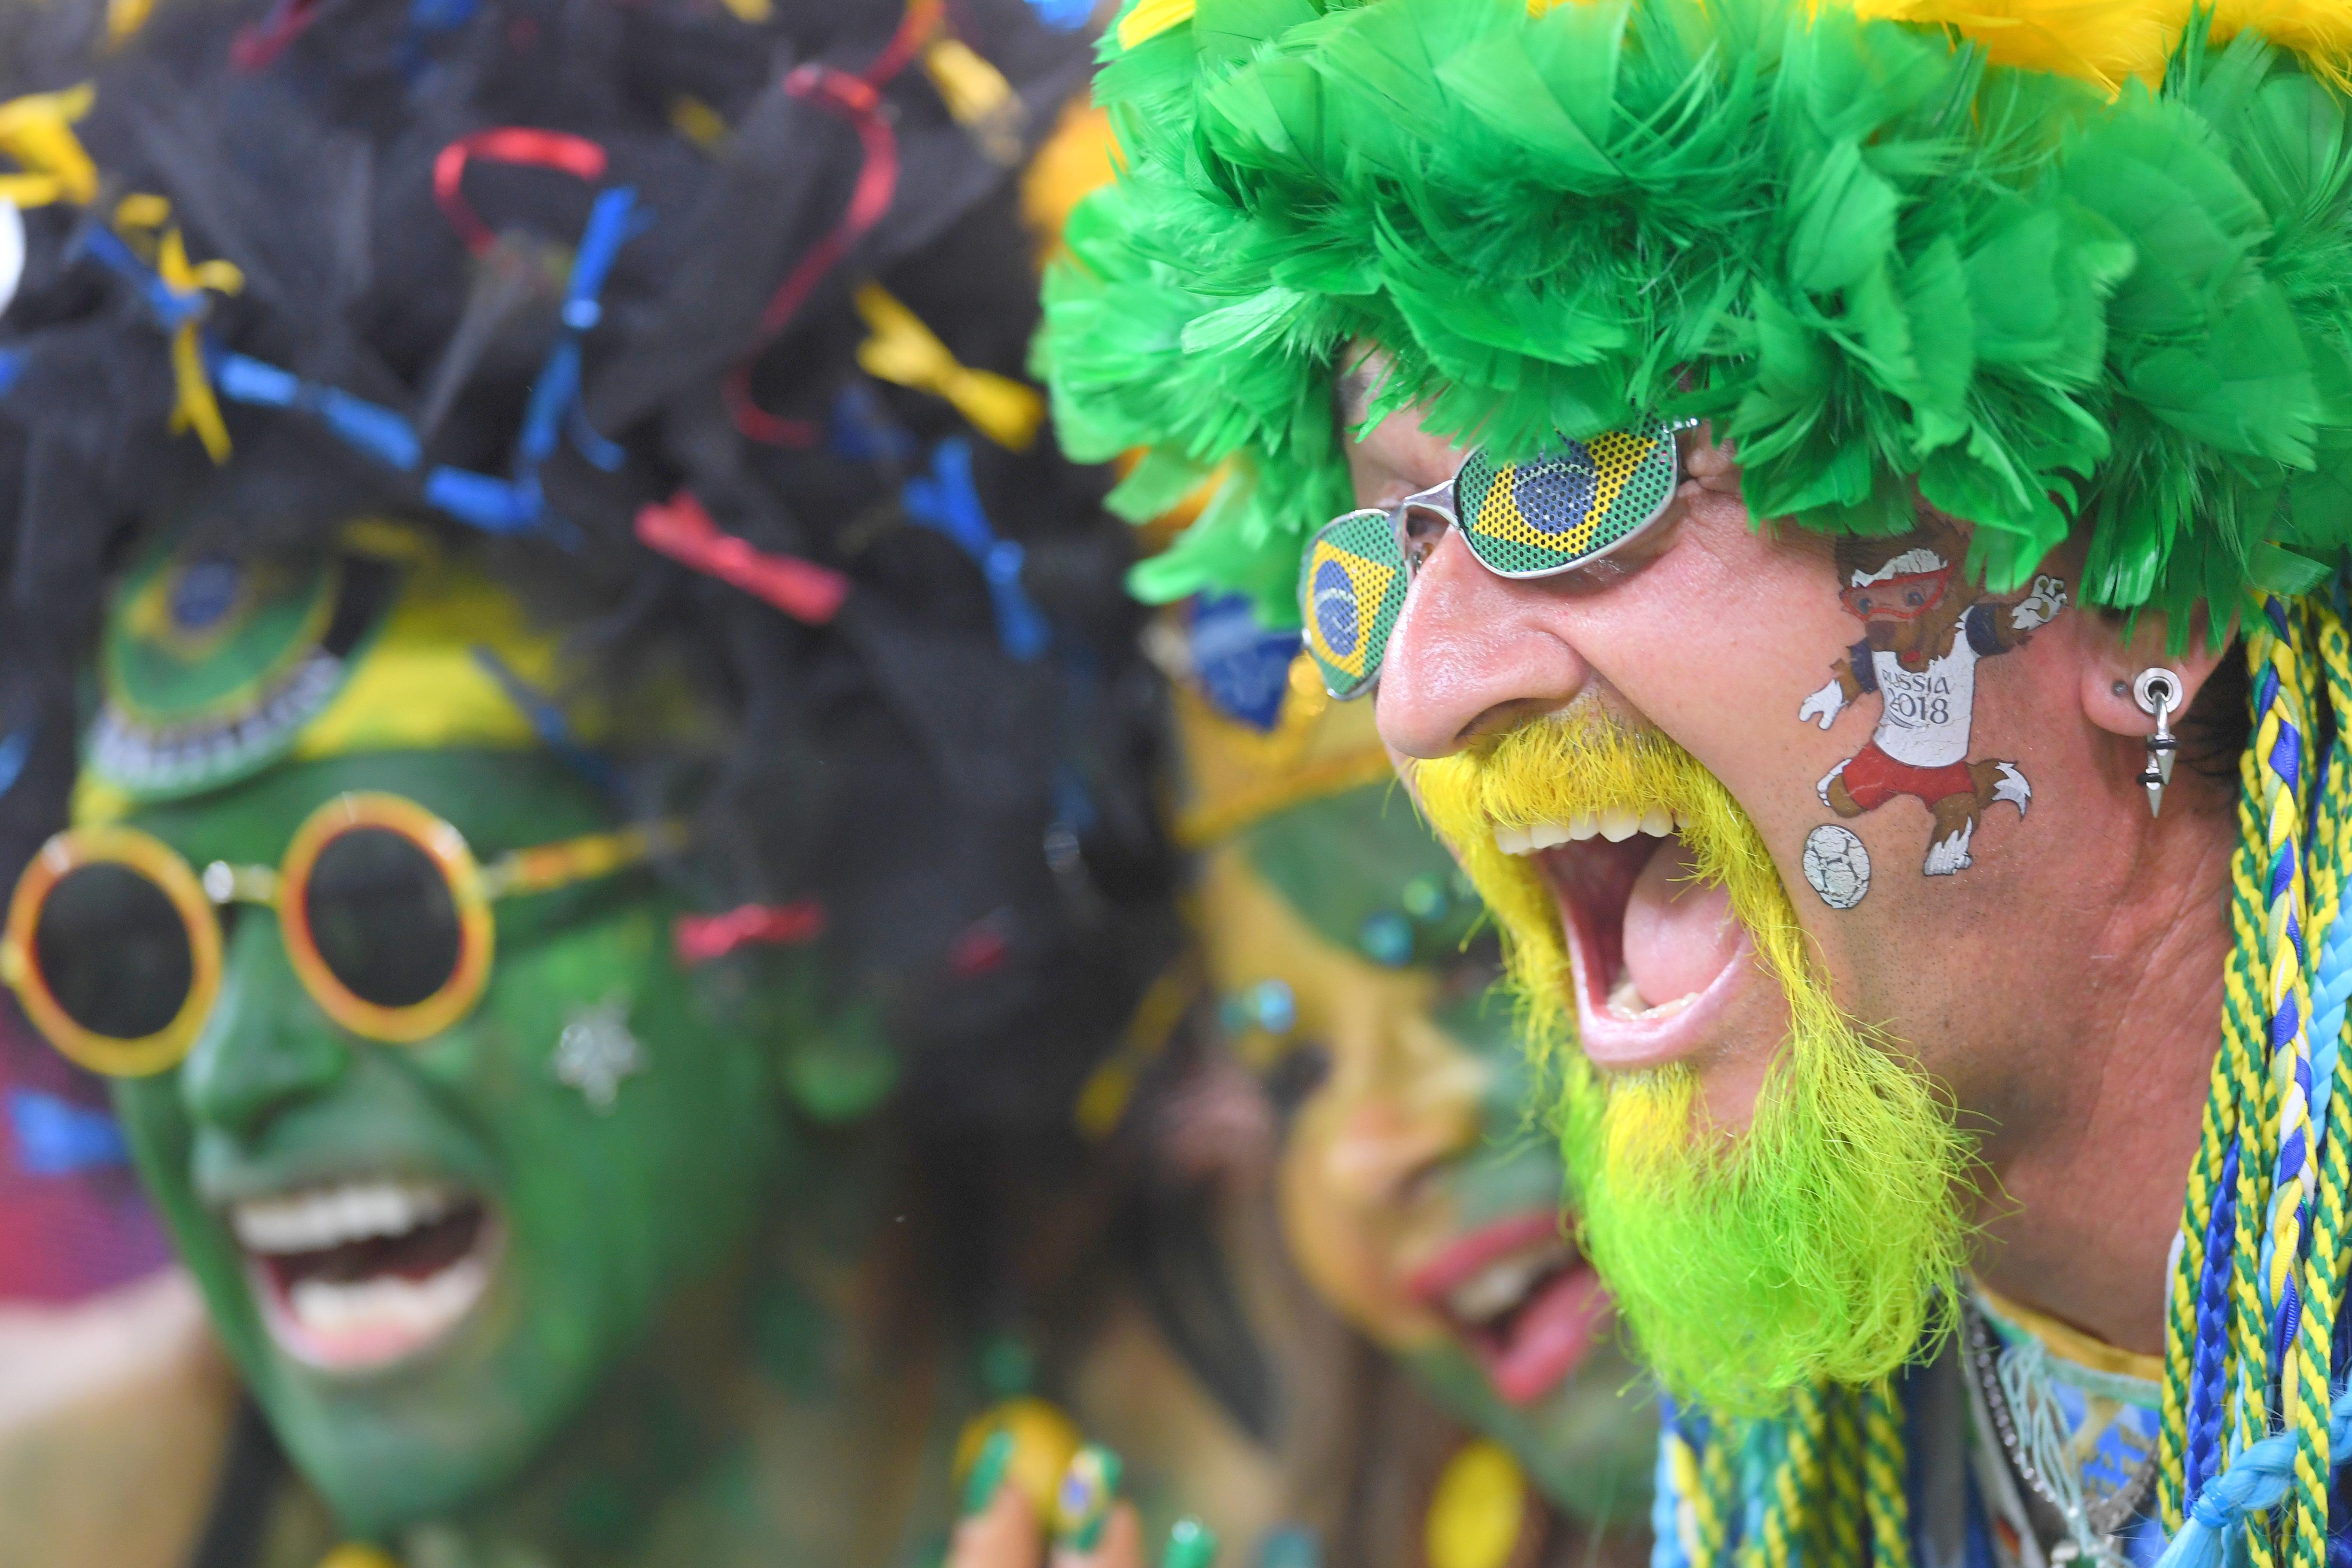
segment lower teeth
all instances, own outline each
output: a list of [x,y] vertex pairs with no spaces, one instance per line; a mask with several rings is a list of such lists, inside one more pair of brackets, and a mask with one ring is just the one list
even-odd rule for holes
[[308,1329],[328,1334],[376,1326],[417,1333],[437,1329],[453,1321],[469,1306],[485,1283],[486,1270],[479,1259],[467,1258],[420,1280],[394,1276],[346,1283],[310,1279],[296,1282],[287,1295],[293,1315]]
[[1624,1021],[1654,1021],[1669,1017],[1687,1007],[1696,997],[1694,992],[1654,1006],[1645,1001],[1629,973],[1622,974],[1607,998],[1606,1006],[1612,1016]]

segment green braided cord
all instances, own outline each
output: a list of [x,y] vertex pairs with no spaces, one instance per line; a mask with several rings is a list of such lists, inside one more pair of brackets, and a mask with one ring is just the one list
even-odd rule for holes
[[1915,1558],[1910,1521],[1906,1413],[1897,1383],[1891,1379],[1864,1392],[1863,1398],[1864,1499],[1870,1534],[1870,1559],[1873,1568],[1914,1568]]
[[[2345,1279],[2347,1192],[2352,1192],[2352,1152],[2347,1151],[2344,1117],[2352,1079],[2352,1056],[2338,1050],[2330,1093],[2328,1128],[2318,1151],[2318,1184],[2312,1215],[2312,1233],[2302,1277],[2303,1308],[2289,1370],[2297,1388],[2294,1511],[2287,1527],[2292,1568],[2326,1568],[2333,1455],[2327,1417],[2333,1340]],[[2340,917],[2347,813],[2352,813],[2352,755],[2344,745],[2345,725],[2352,721],[2352,643],[2339,616],[2315,603],[2306,611],[2316,639],[2337,735],[2315,826],[2312,898],[2313,932],[2327,932]]]
[[2268,1434],[2266,1338],[2258,1274],[2262,1227],[2275,1155],[2274,1129],[2268,1109],[2264,1022],[2259,999],[2263,990],[2259,888],[2263,867],[2263,829],[2256,805],[2262,795],[2256,765],[2251,748],[2241,757],[2240,840],[2231,859],[2231,950],[2225,968],[2223,1055],[2231,1078],[2241,1142],[2232,1259],[2231,1341],[2236,1366],[2232,1447],[2239,1449]]
[[1825,1391],[1829,1431],[1825,1459],[1827,1495],[1824,1508],[1827,1544],[1825,1562],[1831,1568],[1862,1568],[1866,1515],[1864,1469],[1865,1463],[1860,1406],[1861,1390],[1834,1384]]
[[1941,28],[1869,21],[1811,0],[1600,0],[1529,16],[1524,0],[1200,0],[1198,15],[1105,41],[1097,97],[1111,109],[1127,173],[1078,206],[1049,281],[1038,356],[1065,447],[1087,461],[1150,449],[1113,500],[1126,515],[1150,516],[1230,459],[1233,479],[1176,546],[1138,571],[1138,591],[1165,600],[1212,585],[1249,592],[1275,625],[1297,625],[1296,580],[1307,536],[1353,504],[1330,404],[1334,364],[1351,340],[1379,342],[1396,364],[1370,412],[1426,399],[1433,430],[1479,433],[1500,460],[1658,417],[1705,416],[1738,445],[1749,511],[1838,532],[1911,527],[1916,494],[1977,526],[1970,565],[1998,589],[2021,584],[2078,523],[2090,538],[2082,603],[2161,609],[2183,641],[2200,603],[2218,635],[2249,592],[2307,593],[2352,539],[2352,421],[2334,389],[2352,384],[2351,162],[2336,153],[2343,99],[2251,33],[2218,48],[2182,0],[2183,39],[2161,89],[2121,91],[1999,65]]
[[1727,1423],[1717,1422],[1711,1426],[1707,1442],[1698,1462],[1700,1485],[1694,1490],[1697,1549],[1693,1554],[1694,1568],[1733,1568],[1732,1545],[1733,1521],[1738,1518],[1742,1501],[1738,1482],[1739,1436]]
[[[2308,1105],[2310,994],[2302,948],[2311,926],[2307,895],[2309,879],[2301,784],[2312,766],[2308,740],[2313,734],[2304,647],[2308,617],[2273,598],[2248,637],[2248,658],[2256,663],[2257,692],[2275,687],[2275,699],[2262,703],[2252,748],[2262,784],[2265,888],[2262,940],[2266,961],[2265,1014],[2273,1022],[2268,1066],[2275,1125],[2271,1133],[2277,1163],[2263,1247],[2263,1296],[2267,1315],[2280,1312],[2288,1299],[2302,1247],[2305,1205],[2315,1182]],[[2301,1398],[2293,1379],[2281,1377],[2279,1393],[2287,1421],[2296,1423]],[[2272,630],[2272,616],[2284,623],[2284,634]]]
[[1761,1526],[1752,1558],[1744,1553],[1743,1568],[1790,1568],[1801,1541],[1803,1561],[1818,1563],[1823,1531],[1820,1505],[1827,1422],[1824,1391],[1817,1385],[1807,1385],[1795,1392],[1789,1416],[1779,1424],[1785,1436],[1786,1451],[1772,1468],[1768,1481]]

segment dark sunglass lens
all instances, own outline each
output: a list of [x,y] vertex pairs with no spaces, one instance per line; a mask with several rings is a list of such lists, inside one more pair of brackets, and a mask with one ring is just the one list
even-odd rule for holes
[[406,836],[385,828],[356,827],[336,836],[318,853],[308,880],[305,912],[318,953],[331,973],[352,993],[364,1002],[388,1008],[412,1005],[432,997],[450,981],[460,960],[462,934],[452,891],[439,864]]
[[120,864],[97,863],[71,869],[51,888],[33,935],[34,958],[51,994],[68,1018],[97,1036],[127,1040],[144,1038],[170,1026],[186,1003],[194,979],[191,936],[179,910],[162,888],[143,874]]

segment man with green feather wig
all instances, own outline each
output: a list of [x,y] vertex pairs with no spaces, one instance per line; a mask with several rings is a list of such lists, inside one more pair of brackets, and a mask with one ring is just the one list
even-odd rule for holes
[[1557,1054],[1555,1119],[1582,1241],[1675,1404],[1661,1443],[1657,1563],[2247,1563],[2320,1568],[2352,1542],[2335,1462],[2352,1447],[2345,1291],[2352,1131],[2336,1122],[2352,924],[2340,920],[2352,668],[2344,572],[2352,504],[2352,6],[2305,0],[1138,0],[1113,25],[1097,85],[1125,151],[1123,176],[1074,216],[1037,355],[1074,456],[1144,451],[1113,500],[1139,518],[1221,471],[1201,522],[1133,579],[1145,598],[1238,589],[1302,637],[1335,698],[1371,698],[1385,746],[1498,920],[1532,1050]]

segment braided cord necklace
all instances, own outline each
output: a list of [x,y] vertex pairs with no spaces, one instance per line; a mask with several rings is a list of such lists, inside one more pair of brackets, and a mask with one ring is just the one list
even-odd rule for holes
[[[2136,1510],[2152,1489],[2163,1530],[2177,1535],[2191,1505],[2234,1456],[2275,1433],[2294,1435],[2292,1487],[2279,1507],[2252,1515],[2235,1535],[2244,1568],[2326,1568],[2331,1488],[2330,1359],[2337,1312],[2352,1262],[2352,1151],[2331,1112],[2352,1089],[2352,1053],[2339,1049],[2352,984],[2352,922],[2336,920],[2347,856],[2352,853],[2352,763],[2343,738],[2352,720],[2352,652],[2339,584],[2307,598],[2264,597],[2245,626],[2254,737],[2240,758],[2239,843],[2231,859],[2231,950],[2224,973],[2223,1028],[2183,1208],[2180,1264],[2170,1284],[2156,1451],[2147,1483],[2126,1483]],[[1667,1434],[1663,1465],[1680,1500],[1666,1542],[1673,1559],[1694,1568],[1912,1568],[1915,1559],[1902,1378],[1864,1391],[1825,1384],[1798,1391],[1790,1415],[1760,1420],[1702,1422]],[[2002,1400],[2012,1438],[2021,1431],[1995,1367],[1975,1380]],[[2079,1521],[2090,1531],[2120,1504],[2118,1493]]]

